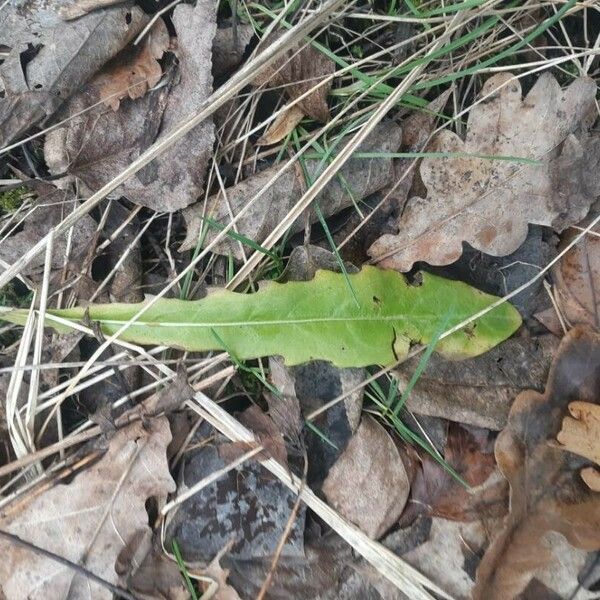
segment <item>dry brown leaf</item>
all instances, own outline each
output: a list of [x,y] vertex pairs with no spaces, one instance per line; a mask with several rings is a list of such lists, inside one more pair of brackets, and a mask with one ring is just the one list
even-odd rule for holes
[[[388,185],[393,179],[392,159],[386,158],[350,158],[339,171],[339,175],[327,184],[316,198],[326,218],[352,205],[352,198],[347,189],[351,189],[356,202]],[[252,204],[236,224],[236,232],[260,244],[272,232],[273,228],[285,218],[305,190],[306,183],[297,164],[284,171],[276,182]],[[181,251],[195,248],[206,216],[210,215],[216,221],[224,225],[231,221],[229,207],[234,216],[247,207],[250,199],[264,189],[266,185],[282,169],[278,164],[251,176],[247,179],[225,190],[227,198],[225,203],[222,192],[208,199],[207,204],[199,203],[183,211],[188,233],[181,247]],[[401,130],[393,121],[379,124],[359,148],[359,152],[396,152],[401,140]],[[212,248],[213,252],[225,255],[233,254],[237,258],[243,258],[240,243],[230,238],[226,237]],[[313,178],[320,164],[319,159],[307,159],[305,163],[307,170]],[[304,215],[291,225],[292,233],[303,230],[306,221]],[[217,233],[210,231],[205,238],[206,244],[213,240]],[[319,221],[312,209],[309,214],[311,222]]]
[[[552,269],[553,290],[558,309],[568,325],[584,324],[600,331],[600,313],[599,309],[600,295],[600,239],[595,235],[588,235],[566,253]],[[555,334],[562,335],[562,328],[554,308],[534,315]],[[559,250],[567,246],[579,232],[574,229],[566,232],[562,237]],[[585,227],[589,220],[585,220],[580,226]]]
[[[106,454],[95,464],[75,477],[71,483],[58,485],[33,499],[16,514],[0,517],[0,528],[77,563],[111,583],[118,584],[115,563],[122,549],[142,530],[148,538],[150,533],[145,505],[147,498],[156,497],[160,505],[175,488],[166,459],[166,449],[171,437],[167,418],[156,418],[145,423],[137,422],[118,431],[110,441]],[[78,575],[70,569],[43,556],[21,550],[2,539],[0,549],[3,559],[0,564],[0,589],[8,600],[63,598],[91,598],[95,600],[112,599],[112,593]]]
[[578,474],[585,461],[572,453],[564,452],[554,441],[567,407],[573,400],[600,404],[600,335],[587,332],[579,326],[567,334],[561,343],[549,376],[545,394],[529,391],[520,394],[516,399],[511,410],[507,426],[498,437],[495,450],[498,465],[510,484],[510,511],[504,527],[487,550],[478,569],[474,600],[504,600],[518,596],[538,570],[551,565],[554,558],[547,534],[554,532],[562,534],[572,546],[589,551],[600,550],[600,496],[589,489]]
[[[0,66],[0,78],[4,84],[5,94],[0,100],[0,147],[4,146],[33,126],[41,119],[54,113],[71,95],[75,93],[109,60],[116,56],[148,22],[148,18],[141,9],[130,4],[102,9],[66,23],[59,14],[58,8],[63,4],[56,0],[29,0],[25,3],[7,3],[0,12],[0,47],[9,47],[9,54]],[[31,53],[28,49],[34,46],[37,52]]]
[[[575,401],[569,404],[568,409],[571,415],[563,419],[562,427],[557,436],[557,440],[569,451],[584,457],[600,466],[600,406],[586,402]],[[600,472],[591,467],[585,467],[580,473],[582,478],[593,491],[600,491]]]
[[592,79],[580,78],[563,91],[553,76],[546,72],[523,99],[519,82],[508,72],[489,78],[481,91],[485,99],[470,110],[466,141],[447,129],[437,134],[427,151],[475,154],[486,157],[498,156],[534,159],[540,163],[531,164],[510,160],[493,160],[471,156],[423,159],[420,168],[421,178],[428,191],[426,198],[412,197],[398,221],[399,234],[383,236],[370,247],[369,253],[373,260],[383,266],[408,272],[416,261],[425,261],[433,265],[448,265],[461,257],[463,240],[486,254],[501,256],[515,251],[526,238],[529,223],[551,226],[560,231],[584,217],[600,189],[596,173],[589,169],[598,159],[588,150],[597,145],[585,135],[594,109],[596,86]]
[[151,88],[159,82],[162,74],[162,69],[158,61],[169,47],[170,40],[168,31],[163,20],[158,19],[140,46],[132,48],[126,57],[121,57],[106,69],[102,73],[98,80],[100,99],[115,111],[119,108],[121,99],[128,97],[132,99],[140,98]]
[[[212,91],[211,56],[213,39],[216,28],[216,4],[211,0],[198,0],[195,5],[181,4],[174,9],[172,20],[177,36],[178,69],[172,69],[165,76],[164,84],[135,100],[124,101],[117,112],[108,109],[100,102],[103,74],[96,77],[79,93],[68,102],[61,116],[69,117],[66,125],[50,132],[46,137],[45,152],[46,161],[52,173],[67,172],[79,178],[92,190],[98,190],[126,167],[152,144],[164,138],[181,122],[191,116]],[[176,211],[194,202],[202,192],[207,164],[212,154],[215,127],[211,119],[207,119],[119,187],[115,193],[124,196],[133,202],[160,211]]]
[[444,454],[444,459],[471,488],[467,489],[427,453],[421,453],[421,468],[417,472],[412,484],[410,505],[412,510],[425,510],[427,514],[452,520],[467,521],[493,518],[505,515],[508,497],[506,483],[497,475],[496,463],[493,452],[493,440],[487,430],[450,423]]
[[284,110],[270,125],[267,130],[256,143],[260,145],[269,145],[274,144],[284,139],[288,134],[292,132],[295,128],[302,120],[304,116],[304,112],[297,104]]
[[410,482],[399,451],[394,442],[383,426],[369,416],[364,416],[357,431],[340,457],[330,470],[323,484],[322,489],[329,503],[344,516],[360,528],[373,539],[381,537],[399,518],[407,501],[410,489]]
[[[333,61],[309,44],[302,47],[297,46],[289,50],[266,69],[253,81],[256,86],[265,84],[271,87],[283,87],[288,97],[293,100],[310,90],[324,78],[332,74],[336,68]],[[329,109],[327,103],[327,97],[331,88],[331,82],[322,85],[297,103],[300,109],[307,115],[314,119],[324,122],[329,119]],[[278,35],[273,35],[262,42],[264,46],[273,43]]]

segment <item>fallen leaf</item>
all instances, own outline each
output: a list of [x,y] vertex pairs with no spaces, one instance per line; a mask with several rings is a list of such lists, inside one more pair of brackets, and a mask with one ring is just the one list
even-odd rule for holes
[[[334,62],[324,54],[310,44],[293,47],[277,59],[259,75],[254,79],[254,84],[258,86],[265,84],[270,87],[283,87],[288,97],[293,100],[308,92],[323,79],[333,73],[335,69]],[[307,115],[319,121],[326,122],[329,118],[329,109],[327,103],[327,97],[331,88],[331,82],[323,85],[298,102],[299,108]],[[277,38],[279,34],[273,34],[259,44],[265,47],[273,43]]]
[[[148,18],[141,9],[130,4],[100,10],[70,22],[65,22],[59,14],[61,3],[57,1],[29,0],[21,4],[8,3],[0,12],[0,45],[10,49],[8,56],[0,66],[0,76],[4,84],[5,97],[0,99],[0,147],[5,146],[45,117],[50,116],[109,60],[117,55],[147,23]],[[28,47],[37,48],[32,58],[28,58]]]
[[[376,263],[407,272],[416,261],[425,261],[433,265],[451,264],[461,256],[463,240],[487,254],[501,256],[514,252],[527,237],[527,223],[551,226],[560,231],[583,218],[600,190],[597,177],[590,167],[599,160],[587,151],[597,146],[586,133],[594,108],[596,85],[591,79],[579,78],[563,91],[552,75],[544,73],[523,100],[520,85],[512,74],[502,73],[489,78],[481,91],[485,99],[470,110],[466,142],[449,130],[440,131],[426,150],[436,152],[466,153],[472,156],[422,159],[420,170],[421,179],[427,188],[427,198],[413,197],[398,221],[399,235],[384,235],[370,247],[369,253]],[[516,160],[495,160],[477,157],[472,154],[537,160],[538,164],[523,163]]]
[[444,459],[471,488],[467,489],[427,453],[421,452],[421,466],[413,480],[410,506],[418,511],[423,510],[431,516],[460,521],[486,520],[505,515],[508,502],[508,491],[506,483],[497,472],[493,448],[493,439],[487,430],[450,423],[444,454]]
[[[552,269],[553,289],[554,297],[559,311],[570,327],[581,323],[600,331],[600,314],[598,308],[600,289],[600,238],[592,234],[584,237],[581,241],[568,251]],[[562,334],[562,328],[557,318],[555,308],[539,313],[535,316],[554,333]],[[559,251],[566,247],[581,231],[574,229],[570,229],[562,235]],[[579,225],[584,228],[589,223],[587,219]]]
[[[255,174],[225,190],[225,198],[222,192],[183,211],[188,233],[179,251],[195,248],[204,225],[204,217],[208,216],[221,225],[226,225],[244,209],[249,208],[237,221],[235,230],[245,237],[260,244],[271,232],[274,226],[287,216],[306,188],[306,181],[297,163],[281,173],[277,181],[248,207],[249,199],[263,191],[269,181],[282,170],[280,165],[275,165]],[[393,179],[392,158],[350,158],[339,171],[339,176],[331,180],[318,195],[314,202],[319,204],[325,219],[352,205],[352,198],[357,201],[388,185]],[[359,152],[395,152],[399,147],[402,133],[400,128],[391,121],[378,125],[359,148]],[[226,237],[213,247],[212,251],[227,256],[232,254],[239,259],[244,258],[239,242]],[[313,180],[321,168],[319,159],[305,159],[305,167]],[[304,230],[307,218],[303,215],[291,225],[291,233]],[[211,242],[218,232],[209,231],[205,238],[205,245]],[[312,223],[319,221],[314,209],[309,211],[309,218]]]
[[[424,272],[419,275],[420,283],[412,286],[400,273],[366,266],[358,273],[345,275],[322,270],[311,280],[285,283],[265,282],[256,293],[236,293],[226,289],[217,289],[201,300],[191,301],[161,298],[145,309],[143,319],[135,322],[119,334],[120,339],[148,345],[165,345],[191,351],[218,349],[227,350],[241,360],[265,356],[282,355],[289,366],[317,359],[328,360],[339,367],[358,367],[376,364],[391,364],[408,354],[411,341],[427,344],[439,330],[441,318],[449,329],[494,303],[496,299],[460,282],[446,280]],[[440,340],[435,350],[448,357],[467,358],[484,353],[511,335],[522,324],[517,311],[508,303],[503,303],[483,315],[472,324]],[[115,334],[143,308],[143,304],[95,304],[46,312],[76,322],[86,319],[96,320],[104,335]],[[2,307],[0,318],[22,325],[27,318],[28,310]],[[48,320],[46,325],[63,332],[68,327]]]
[[304,112],[298,105],[294,105],[285,109],[270,125],[265,133],[257,141],[257,145],[269,145],[274,144],[286,138],[304,118]]
[[399,451],[394,442],[383,426],[369,416],[364,416],[356,433],[350,440],[345,450],[330,470],[323,484],[322,489],[327,501],[341,514],[357,526],[373,539],[377,539],[393,526],[403,512],[410,490],[410,482]]
[[[118,584],[115,561],[128,540],[141,531],[150,536],[145,503],[148,498],[156,497],[160,505],[175,488],[166,459],[166,450],[170,437],[168,421],[163,417],[144,423],[137,422],[118,431],[110,441],[106,454],[95,464],[76,476],[70,484],[59,484],[33,499],[15,514],[0,516],[0,528],[83,566],[111,583]],[[88,597],[112,599],[112,593],[79,575],[67,567],[38,554],[24,551],[3,540],[0,544],[3,559],[0,565],[0,588],[8,600]]]
[[[600,464],[600,405],[577,401],[569,403],[568,408],[571,415],[563,418],[562,427],[557,436],[557,440],[569,451],[584,457],[598,465]],[[600,473],[591,467],[585,467],[580,473],[582,478],[593,491],[600,491]]]
[[[3,240],[0,246],[0,258],[11,265],[28,250],[46,236],[51,229],[78,207],[79,202],[71,191],[59,189],[49,183],[43,182],[35,182],[32,186],[38,195],[31,212],[24,221],[22,230]],[[96,222],[88,215],[84,215],[72,230],[72,235],[70,241],[70,256],[80,256],[88,249],[97,229]],[[69,242],[68,233],[54,239],[51,265],[52,269],[62,269],[65,265],[65,259]],[[45,259],[43,253],[34,258],[21,272],[25,275],[36,278],[41,278]],[[82,264],[77,264],[80,272]]]
[[[242,465],[229,471],[217,480],[202,489],[169,513],[170,519],[167,525],[167,548],[175,538],[186,561],[209,561],[233,539],[233,544],[228,553],[230,557],[241,560],[259,559],[272,556],[280,540],[296,499],[296,495],[276,479],[268,476],[261,465],[254,461],[248,461]],[[218,437],[216,444],[205,445],[196,450],[186,453],[181,482],[178,487],[179,493],[229,464],[220,455],[220,448],[228,442]],[[302,504],[282,551],[282,557],[303,557],[303,533],[306,508]],[[214,436],[214,430],[207,427],[199,430],[198,440]]]
[[589,551],[600,549],[600,509],[599,496],[588,488],[578,474],[585,462],[574,454],[564,451],[553,441],[559,429],[567,406],[574,401],[600,403],[600,335],[586,332],[583,328],[574,328],[564,338],[557,353],[544,395],[533,391],[522,392],[516,399],[511,410],[507,426],[498,437],[495,450],[498,465],[510,484],[510,511],[504,526],[485,553],[477,572],[477,584],[473,595],[476,600],[503,600],[517,596],[539,569],[553,564],[552,546],[547,542],[546,535],[550,532],[561,533],[574,547]]
[[[440,417],[456,422],[497,430],[505,427],[510,408],[517,394],[527,389],[543,391],[552,360],[559,343],[558,339],[550,334],[537,337],[517,337],[510,339],[482,356],[459,362],[448,360],[436,354],[432,355],[424,371],[408,397],[407,407],[415,413]],[[394,372],[400,383],[400,389],[404,389],[412,377],[420,359],[416,357],[399,366]]]
[[[92,190],[98,190],[126,167],[152,144],[163,139],[181,122],[192,115],[212,91],[211,58],[213,36],[216,29],[216,5],[210,0],[198,0],[195,6],[180,4],[174,9],[172,20],[177,36],[178,69],[172,69],[165,77],[164,85],[145,94],[142,98],[122,103],[118,111],[109,110],[100,102],[107,75],[106,71],[98,75],[78,94],[69,101],[61,115],[70,119],[66,125],[50,132],[46,138],[45,157],[52,174],[66,171],[82,180]],[[133,202],[159,211],[176,211],[196,201],[202,191],[207,164],[212,154],[214,135],[213,121],[209,119],[200,124],[180,140],[119,187],[115,193],[124,196]]]
[[142,97],[147,91],[158,83],[162,75],[162,69],[158,61],[169,47],[169,34],[163,19],[158,19],[139,46],[132,48],[126,56],[121,56],[104,70],[102,74],[97,80],[101,100],[114,111],[118,110],[121,99],[127,97],[134,99]]

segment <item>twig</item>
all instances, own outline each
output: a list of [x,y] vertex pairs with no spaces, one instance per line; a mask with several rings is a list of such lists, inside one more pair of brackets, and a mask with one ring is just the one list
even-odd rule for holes
[[119,597],[129,600],[135,600],[137,599],[126,590],[105,580],[87,569],[65,558],[22,539],[20,537],[0,529],[0,536],[19,546],[23,547],[35,553],[50,559],[82,575],[88,579],[104,587]]

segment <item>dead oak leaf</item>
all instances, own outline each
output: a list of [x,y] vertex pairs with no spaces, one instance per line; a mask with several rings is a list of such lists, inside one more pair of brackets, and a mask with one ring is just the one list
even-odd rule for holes
[[[568,409],[571,416],[564,417],[561,429],[557,436],[557,440],[563,445],[565,449],[588,459],[600,466],[600,405],[577,401],[569,404]],[[582,478],[593,491],[600,491],[600,473],[592,467],[585,467],[580,473]]]
[[[462,155],[424,158],[420,167],[421,178],[427,189],[427,197],[412,197],[398,221],[399,235],[384,235],[371,246],[368,254],[380,265],[408,272],[416,261],[425,261],[433,265],[445,265],[456,261],[462,253],[462,242],[466,241],[478,250],[496,256],[503,256],[515,251],[526,240],[528,223],[551,226],[560,231],[584,217],[598,192],[596,173],[589,169],[596,160],[588,151],[589,140],[585,132],[594,109],[596,86],[590,78],[579,78],[563,91],[550,73],[542,75],[527,95],[522,99],[521,87],[512,74],[506,73],[492,76],[483,86],[482,99],[469,112],[466,140],[445,129],[434,137],[428,151]],[[513,158],[517,160],[493,160],[494,156]],[[535,159],[534,165],[517,159]]]
[[600,403],[600,335],[586,332],[583,328],[575,328],[562,340],[550,373],[545,393],[527,391],[520,394],[512,406],[507,425],[497,439],[495,450],[498,465],[510,484],[510,511],[503,528],[487,550],[478,568],[474,600],[503,600],[516,597],[527,585],[536,572],[551,565],[553,560],[552,546],[547,537],[552,531],[562,534],[572,546],[589,551],[600,549],[600,496],[588,488],[579,475],[580,470],[586,463],[579,457],[560,448],[554,440],[560,428],[567,405],[574,401],[588,402],[596,405]]
[[128,97],[132,99],[140,98],[151,88],[159,82],[162,74],[162,69],[158,61],[169,46],[169,34],[163,19],[158,19],[144,40],[141,46],[132,48],[127,56],[122,57],[102,73],[98,80],[100,99],[115,111],[119,108],[121,99]]
[[[0,516],[0,528],[83,566],[111,583],[118,584],[118,579],[115,564],[119,555],[128,542],[142,531],[150,535],[145,503],[148,498],[156,497],[160,505],[175,488],[166,460],[166,449],[171,437],[168,421],[165,417],[147,421],[146,428],[139,421],[118,431],[110,441],[107,452],[97,463],[75,477],[71,483],[59,485],[32,499],[17,514]],[[112,598],[112,593],[76,574],[70,569],[43,556],[24,551],[0,540],[0,549],[3,559],[0,563],[0,590],[8,600],[62,598],[68,599],[91,598],[99,600]]]

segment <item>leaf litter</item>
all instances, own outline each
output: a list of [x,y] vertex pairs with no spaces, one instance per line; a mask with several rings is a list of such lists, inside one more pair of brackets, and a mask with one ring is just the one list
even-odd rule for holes
[[[202,0],[158,10],[147,4],[78,0],[51,4],[9,2],[0,11],[0,145],[35,136],[9,150],[0,178],[0,257],[7,270],[92,195],[242,73],[247,83],[214,114],[125,182],[66,233],[54,236],[52,252],[30,261],[2,295],[3,315],[16,324],[1,327],[0,379],[6,398],[1,410],[0,527],[33,544],[27,551],[3,537],[2,597],[109,596],[108,583],[147,600],[177,600],[204,594],[218,598],[432,598],[429,592],[459,598],[592,598],[599,537],[593,513],[599,484],[596,336],[572,325],[597,329],[596,235],[589,235],[557,260],[545,282],[538,274],[594,219],[600,144],[592,52],[572,76],[563,61],[546,73],[469,75],[514,38],[508,24],[528,39],[531,26],[551,27],[549,38],[535,30],[535,60],[551,60],[544,44],[570,32],[578,49],[598,38],[593,32],[570,31],[570,20],[554,23],[569,9],[574,22],[581,18],[570,2],[554,11],[518,6],[480,23],[475,62],[466,38],[455,37],[430,64],[425,54],[447,15],[433,8],[426,30],[401,3],[384,16],[372,2],[351,16],[342,7],[323,23],[315,6],[225,5]],[[303,214],[294,207],[298,200],[396,88],[410,71],[417,82],[375,127]],[[249,73],[253,61],[309,18],[319,25],[297,37],[265,68]],[[295,476],[301,491],[325,500],[338,513],[308,510],[282,473]],[[250,252],[259,250],[263,260],[241,286],[238,269]],[[103,341],[141,310],[140,320],[108,345]],[[317,141],[284,170],[282,165],[313,135]],[[233,441],[237,426],[253,433],[254,441]],[[88,337],[56,321],[64,318],[94,333]],[[284,238],[273,241],[272,233],[284,220],[291,224]],[[273,460],[284,470],[274,477],[262,467]],[[145,292],[163,294],[176,276],[167,299],[144,298]],[[412,21],[409,28],[395,20],[394,10]],[[465,321],[460,330],[447,337],[442,330]],[[458,17],[478,7],[456,5]],[[46,314],[45,332],[32,318]],[[63,556],[80,568],[56,562]]]

